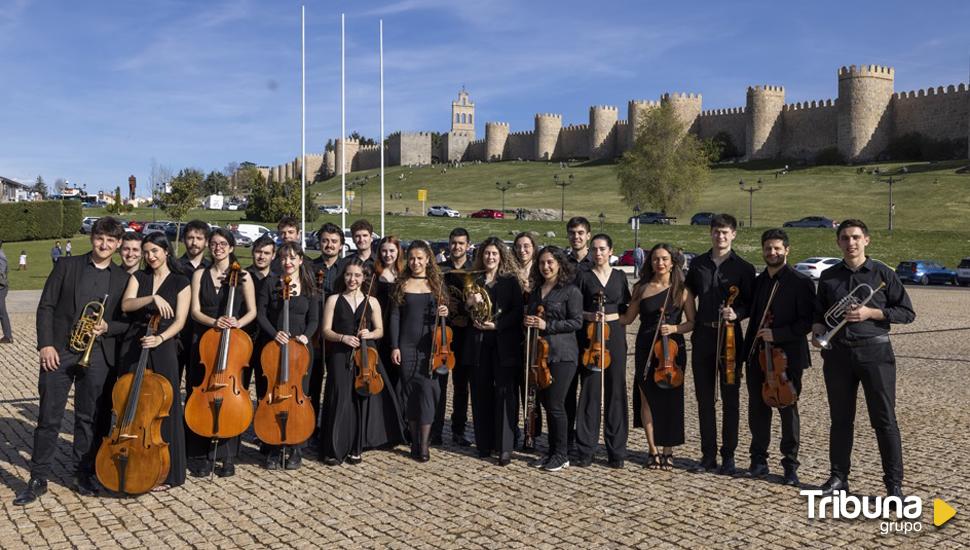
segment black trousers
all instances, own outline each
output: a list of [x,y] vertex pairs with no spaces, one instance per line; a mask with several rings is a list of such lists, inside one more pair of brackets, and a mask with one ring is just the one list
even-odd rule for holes
[[514,445],[515,418],[517,405],[516,388],[516,378],[521,369],[515,367],[501,366],[498,360],[496,350],[483,350],[481,362],[473,368],[472,395],[473,422],[476,446],[480,453],[493,452],[512,452]]
[[31,478],[46,479],[50,477],[54,455],[70,389],[75,386],[74,408],[75,412],[72,456],[77,472],[91,474],[94,470],[94,460],[100,443],[94,433],[98,398],[109,370],[97,343],[89,367],[77,367],[78,355],[63,351],[60,356],[60,366],[54,371],[41,370],[38,385],[40,399],[37,426],[34,432],[33,450],[30,464]]
[[871,425],[875,431],[886,484],[902,484],[903,468],[901,439],[895,415],[895,401],[896,369],[895,358],[891,345],[886,343],[850,348],[840,346],[836,343],[832,350],[822,351],[824,362],[823,371],[831,417],[830,438],[830,453],[831,475],[847,480],[850,472],[858,387],[862,385]]
[[[718,373],[717,364],[717,329],[707,326],[698,326],[692,333],[691,371],[695,382],[695,395],[698,405],[698,414],[701,439],[702,461],[713,462],[718,452],[715,407],[715,384],[719,383],[720,397],[722,404],[722,422],[720,456],[724,459],[733,459],[738,442],[739,416],[739,393],[742,373],[740,352],[736,355],[735,384],[727,385],[724,371]],[[736,331],[736,349],[740,351],[742,342],[740,327]]]
[[[749,400],[748,421],[752,438],[750,446],[751,465],[762,464],[767,465],[769,456],[768,450],[770,442],[773,407],[766,405],[762,396],[762,388],[764,381],[764,374],[758,364],[748,366],[746,375]],[[797,403],[777,410],[781,421],[781,434],[780,450],[782,457],[781,464],[786,468],[797,468],[800,464],[797,457],[800,443],[800,416]],[[785,373],[795,388],[797,396],[801,394],[803,368],[788,368]]]
[[577,360],[577,369],[572,375],[565,393],[564,404],[567,420],[567,441],[570,446],[574,443],[576,436],[576,421],[578,405],[578,398],[577,394],[579,387],[580,371]]
[[[456,364],[450,375],[452,382],[453,395],[451,425],[453,435],[463,435],[468,421],[468,409],[470,394],[470,389],[474,375],[474,367],[466,363],[462,353],[464,338],[464,332],[453,331],[454,336],[451,349],[455,356]],[[441,395],[436,407],[434,420],[431,431],[432,439],[441,437],[444,425],[448,383],[449,375],[438,375],[438,379]]]
[[568,456],[567,441],[567,434],[568,424],[565,404],[568,390],[571,386],[576,374],[577,366],[575,362],[557,362],[549,365],[553,380],[552,384],[547,388],[539,392],[539,396],[547,412],[549,455],[564,457]]
[[[316,423],[313,439],[314,441],[320,434],[320,428],[324,423],[324,407],[322,401],[324,386],[325,373],[328,368],[326,364],[326,353],[324,348],[319,345],[319,339],[313,348],[313,353],[314,357],[321,357],[318,363],[312,366],[309,378],[308,389],[308,396],[312,404],[315,413]],[[266,394],[266,381],[262,374],[262,364],[258,365],[257,380],[257,395],[259,399]]]
[[605,382],[603,399],[606,405],[604,413],[605,419],[604,438],[609,460],[625,460],[629,425],[627,402],[626,371],[626,362],[614,356],[612,364],[601,374],[582,367],[578,368],[581,385],[576,420],[576,446],[581,457],[592,458],[598,446],[601,420],[601,379]]

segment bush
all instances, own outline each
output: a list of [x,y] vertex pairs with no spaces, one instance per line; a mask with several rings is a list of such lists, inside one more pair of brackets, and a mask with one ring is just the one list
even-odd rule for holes
[[820,150],[815,158],[815,164],[820,165],[841,165],[845,164],[845,159],[841,153],[839,152],[837,147],[831,147]]
[[10,203],[0,204],[0,241],[21,241],[50,239],[73,236],[80,228],[82,217],[80,201],[66,200],[64,201],[42,201]]
[[[301,213],[300,202],[300,183],[295,180],[288,180],[284,182],[267,181],[260,175],[251,185],[245,217],[247,220],[274,223],[284,216],[293,216],[299,218]],[[306,220],[311,223],[317,219],[319,212],[313,203],[312,194],[306,194]]]
[[964,159],[967,151],[967,138],[944,139],[937,139],[926,136],[918,132],[910,132],[891,141],[886,151],[887,155],[894,160],[933,161]]

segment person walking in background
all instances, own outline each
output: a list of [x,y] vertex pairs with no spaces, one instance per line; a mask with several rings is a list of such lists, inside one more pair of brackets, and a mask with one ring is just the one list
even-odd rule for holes
[[72,246],[70,240],[67,240],[65,244],[65,256],[69,257],[72,256]]
[[19,259],[18,271],[22,270],[25,271],[27,270],[27,255],[26,250],[22,250],[20,254]]
[[2,327],[3,335],[0,339],[0,343],[13,343],[13,335],[8,314],[6,308],[6,300],[9,284],[8,274],[9,270],[8,261],[5,254],[2,249],[3,241],[0,239],[0,327]]
[[59,241],[56,241],[54,246],[51,250],[51,254],[52,264],[56,265],[62,254],[61,246]]

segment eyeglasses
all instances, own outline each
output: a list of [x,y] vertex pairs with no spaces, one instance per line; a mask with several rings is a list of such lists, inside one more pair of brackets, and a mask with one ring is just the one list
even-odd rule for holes
[[226,241],[210,241],[209,246],[214,249],[217,248],[227,248],[231,245]]

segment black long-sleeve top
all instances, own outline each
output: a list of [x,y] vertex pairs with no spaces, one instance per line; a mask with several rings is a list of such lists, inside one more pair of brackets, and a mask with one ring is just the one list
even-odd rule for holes
[[758,366],[758,356],[750,354],[772,287],[777,283],[777,289],[770,308],[772,322],[764,325],[772,331],[773,345],[782,349],[786,354],[789,367],[803,369],[811,365],[808,343],[806,336],[811,330],[813,319],[815,289],[811,279],[786,264],[772,278],[766,269],[756,278],[751,307],[751,314],[743,346],[743,357],[750,359],[750,365]]
[[492,304],[491,312],[495,326],[495,331],[481,331],[470,325],[465,331],[463,360],[469,364],[476,364],[479,356],[480,346],[493,344],[497,347],[496,352],[501,366],[514,366],[521,365],[523,359],[522,348],[522,321],[524,306],[522,299],[522,291],[516,276],[511,274],[497,277],[491,286],[485,286]]
[[389,330],[391,349],[414,348],[422,348],[422,352],[429,352],[431,341],[430,335],[436,320],[436,313],[438,305],[434,295],[429,293],[404,293],[404,304],[399,304],[392,299],[392,306],[388,330]]
[[895,272],[884,264],[867,257],[864,263],[855,271],[849,268],[844,261],[834,265],[823,272],[820,278],[814,305],[814,322],[825,324],[824,317],[829,308],[861,283],[869,284],[875,291],[882,282],[886,285],[882,290],[877,291],[866,306],[884,311],[885,320],[878,321],[869,319],[865,321],[846,324],[835,337],[835,341],[855,341],[888,334],[891,324],[909,324],[915,319],[916,315],[909,297],[902,283]]
[[732,250],[727,258],[718,266],[713,260],[711,250],[692,259],[686,279],[686,286],[698,299],[695,322],[700,325],[711,326],[712,323],[717,323],[720,316],[719,311],[729,294],[729,287],[738,286],[739,293],[732,306],[739,320],[748,318],[755,275],[754,266],[743,259]]
[[534,315],[539,304],[544,307],[544,317],[547,327],[539,333],[549,344],[550,351],[547,361],[551,363],[560,362],[578,362],[578,347],[576,333],[582,326],[583,298],[578,288],[571,284],[554,288],[543,298],[542,289],[538,288],[531,293],[527,311],[529,315]]
[[[257,320],[263,335],[271,340],[275,337],[277,332],[283,330],[283,313],[284,301],[281,294],[281,282],[279,276],[271,274],[264,279],[257,300]],[[310,339],[317,330],[319,324],[320,310],[319,296],[309,296],[304,293],[289,298],[289,332],[292,337],[303,335]]]

